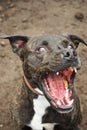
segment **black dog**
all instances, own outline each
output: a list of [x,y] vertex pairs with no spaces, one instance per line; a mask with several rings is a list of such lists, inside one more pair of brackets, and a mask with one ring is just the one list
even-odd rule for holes
[[76,50],[80,42],[86,45],[87,47],[87,44],[80,38],[78,36],[72,35],[62,36],[64,35],[52,36],[46,35],[34,37],[20,36],[21,35],[17,36],[1,36],[1,38],[9,39],[9,40],[14,52],[18,54],[21,59],[23,63],[24,79],[23,85],[21,89],[21,91],[18,95],[14,104],[12,107],[12,111],[14,123],[16,123],[15,128],[15,129],[20,130],[78,130],[78,124],[80,124],[81,120],[81,115],[79,98],[76,94],[75,89],[73,84],[75,76],[77,71],[80,67],[81,65],[79,57],[77,54]]

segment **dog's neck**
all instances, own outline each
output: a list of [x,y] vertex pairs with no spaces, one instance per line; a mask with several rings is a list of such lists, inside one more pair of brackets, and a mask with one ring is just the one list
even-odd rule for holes
[[43,95],[40,90],[37,90],[37,88],[35,89],[30,85],[29,81],[25,75],[24,73],[23,79],[24,77],[24,81],[28,88],[34,93],[38,95],[44,96]]

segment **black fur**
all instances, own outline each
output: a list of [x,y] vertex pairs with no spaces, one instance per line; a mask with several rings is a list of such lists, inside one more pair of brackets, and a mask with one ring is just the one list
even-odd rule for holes
[[[51,71],[55,72],[60,71],[66,69],[71,66],[73,67],[75,66],[78,70],[80,64],[78,58],[78,56],[76,50],[80,42],[81,42],[87,46],[87,44],[82,39],[75,35],[71,35],[63,36],[64,35],[56,36],[47,36],[49,35],[35,37],[19,36],[8,36],[4,35],[6,36],[0,36],[0,38],[2,38],[9,39],[9,40],[14,52],[18,54],[18,55],[21,59],[23,63],[23,70],[28,80],[33,88],[39,87],[39,89],[41,89],[43,91],[41,88],[41,75],[42,75],[47,71]],[[14,124],[15,130],[34,130],[26,125],[31,122],[35,113],[33,103],[33,99],[38,98],[38,95],[30,91],[24,82],[23,81],[23,85],[20,87],[19,88],[17,95],[16,94],[13,102],[11,106],[12,120],[12,121]],[[78,97],[74,89],[73,90],[73,96],[75,101],[74,104],[74,108],[71,112],[63,114],[65,113],[62,113],[62,114],[55,108],[54,110],[53,106],[51,106],[46,109],[46,113],[43,115],[42,119],[42,123],[56,123],[54,130],[79,130],[78,126],[80,123],[82,118],[81,113],[80,106],[80,102]],[[41,46],[42,48],[43,46],[47,48],[49,52],[43,55],[39,53],[38,52]],[[71,49],[68,49],[68,46],[71,46]],[[61,53],[63,58],[61,58],[60,53]],[[48,98],[44,95],[47,99],[50,102]],[[44,128],[43,126],[43,130],[47,130]],[[37,126],[36,126],[37,128],[39,127]]]

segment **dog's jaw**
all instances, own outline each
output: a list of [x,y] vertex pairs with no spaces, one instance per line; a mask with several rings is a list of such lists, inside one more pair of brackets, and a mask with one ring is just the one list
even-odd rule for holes
[[67,113],[73,110],[74,104],[73,90],[74,88],[73,84],[76,72],[75,73],[76,69],[77,68],[73,69],[75,68],[69,68],[69,69],[54,73],[50,72],[52,73],[47,74],[43,77],[42,78],[42,89],[46,97],[50,103],[58,112],[63,113]]

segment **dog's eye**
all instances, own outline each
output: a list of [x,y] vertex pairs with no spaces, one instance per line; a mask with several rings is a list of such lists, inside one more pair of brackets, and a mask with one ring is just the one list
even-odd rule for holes
[[42,47],[41,47],[37,49],[36,52],[38,54],[43,54],[47,52],[46,48]]
[[72,49],[74,47],[71,45],[72,44],[68,45],[68,49]]

